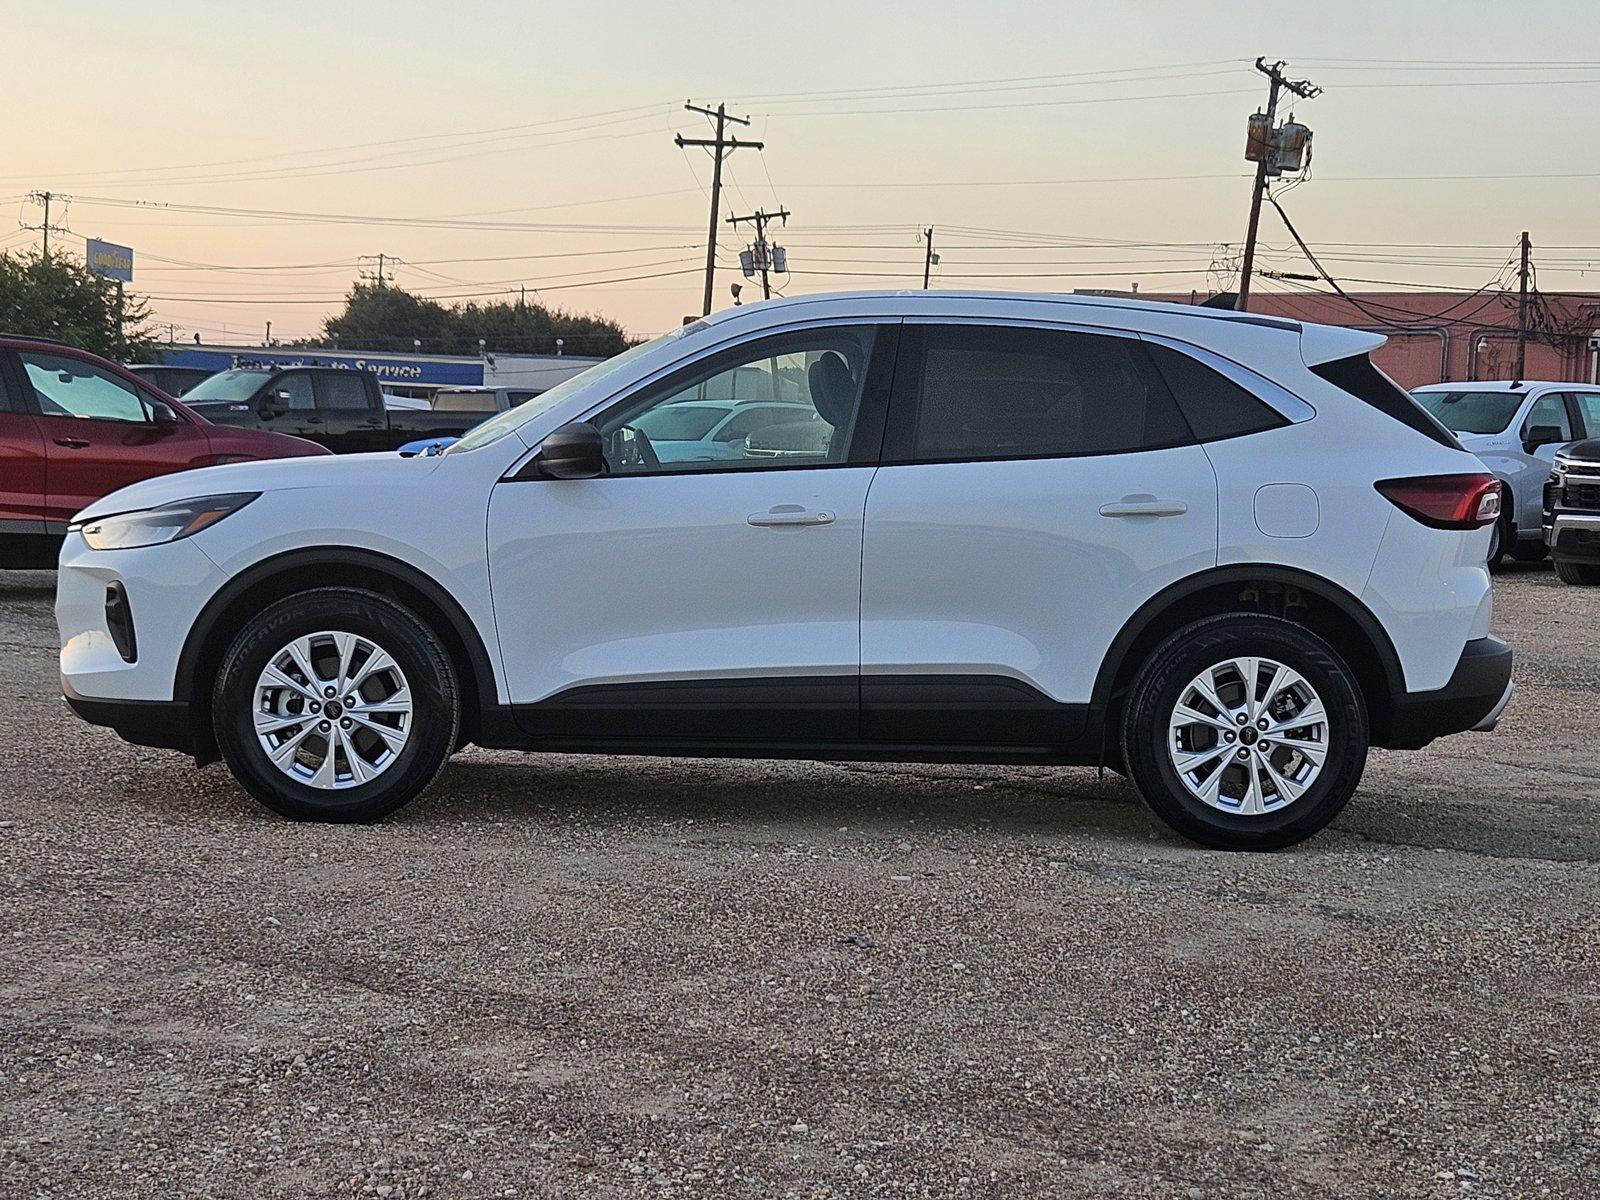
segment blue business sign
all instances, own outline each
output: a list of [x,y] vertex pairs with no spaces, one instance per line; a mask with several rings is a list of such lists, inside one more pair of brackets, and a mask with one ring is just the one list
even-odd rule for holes
[[88,237],[86,241],[85,260],[89,270],[95,274],[124,282],[133,282],[133,252],[131,248]]
[[201,368],[214,372],[239,368],[316,366],[368,371],[376,375],[381,383],[465,386],[481,386],[484,381],[484,365],[482,359],[392,355],[354,351],[350,352],[309,349],[273,349],[249,347],[184,347],[175,345],[161,348],[162,361],[169,365]]

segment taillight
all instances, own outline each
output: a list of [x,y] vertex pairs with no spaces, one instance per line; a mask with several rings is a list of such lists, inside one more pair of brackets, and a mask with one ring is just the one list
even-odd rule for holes
[[1462,474],[1413,477],[1378,481],[1375,488],[1398,507],[1423,524],[1440,529],[1471,529],[1492,525],[1498,520],[1501,510],[1501,485],[1494,476],[1485,474]]

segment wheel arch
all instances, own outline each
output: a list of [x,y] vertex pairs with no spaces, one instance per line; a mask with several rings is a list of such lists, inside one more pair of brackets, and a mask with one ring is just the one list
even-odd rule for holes
[[475,739],[484,715],[498,706],[495,671],[483,638],[461,604],[446,588],[420,569],[380,552],[349,546],[321,546],[293,550],[262,560],[229,580],[206,604],[191,629],[180,656],[174,683],[174,698],[190,705],[196,759],[204,764],[220,758],[212,730],[210,688],[199,683],[212,677],[229,645],[251,615],[270,603],[300,591],[332,586],[353,587],[386,595],[414,611],[443,641],[460,680],[462,743]]
[[1406,691],[1399,655],[1379,621],[1354,595],[1331,581],[1299,569],[1269,564],[1244,564],[1210,569],[1168,586],[1136,610],[1113,641],[1104,658],[1094,686],[1092,702],[1096,711],[1107,714],[1107,730],[1116,728],[1114,716],[1139,667],[1161,641],[1192,622],[1228,612],[1264,613],[1288,619],[1313,631],[1330,643],[1349,664],[1362,690],[1372,724],[1373,742],[1385,744],[1397,697]]

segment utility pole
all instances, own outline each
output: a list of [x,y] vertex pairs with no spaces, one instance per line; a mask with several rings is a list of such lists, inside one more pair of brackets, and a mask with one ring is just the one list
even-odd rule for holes
[[36,226],[26,225],[20,227],[24,229],[43,232],[42,258],[48,261],[50,253],[50,236],[52,232],[63,233],[70,232],[65,228],[52,225],[50,218],[51,203],[55,198],[50,191],[35,191],[29,194],[29,199],[36,203],[41,204],[43,209],[43,219],[41,225]]
[[1527,316],[1530,275],[1531,245],[1529,233],[1523,230],[1520,241],[1519,296],[1518,305],[1515,378],[1518,382],[1525,378],[1525,357],[1528,326]]
[[718,230],[722,165],[725,155],[739,148],[763,149],[763,143],[756,141],[739,141],[737,137],[725,137],[726,124],[730,121],[747,127],[751,122],[746,118],[732,117],[727,114],[725,103],[721,103],[713,110],[686,102],[685,110],[716,118],[716,135],[714,139],[691,139],[675,134],[675,144],[680,148],[695,146],[711,148],[713,153],[713,176],[710,200],[710,214],[703,305],[703,316],[711,313],[714,281],[716,241]]
[[269,319],[265,324],[265,336],[263,344],[264,347],[271,347],[271,333],[272,323]]
[[[1257,162],[1237,299],[1235,307],[1239,312],[1247,310],[1261,208],[1269,172],[1270,146]],[[1303,99],[1312,99],[1322,90],[1306,80],[1291,81],[1281,73],[1286,65],[1282,60],[1268,66],[1263,56],[1258,56],[1254,67],[1269,78],[1269,93],[1266,111],[1266,126],[1269,142],[1273,131],[1280,90],[1286,90]]]
[[771,213],[758,209],[755,213],[745,216],[729,216],[728,223],[735,227],[742,223],[753,222],[756,228],[755,257],[760,272],[764,299],[771,299],[770,277],[769,273],[772,265],[772,253],[766,242],[765,233],[766,223],[773,219],[777,219],[786,226],[787,218],[791,214],[785,207],[776,212]]
[[375,286],[379,289],[385,288],[385,267],[389,257],[383,252],[376,255],[363,255],[358,257],[358,266],[363,263],[375,264],[376,270]]
[[926,241],[924,271],[923,289],[926,290],[930,288],[931,267],[939,261],[938,256],[934,251],[934,228],[930,226],[926,229],[924,236]]

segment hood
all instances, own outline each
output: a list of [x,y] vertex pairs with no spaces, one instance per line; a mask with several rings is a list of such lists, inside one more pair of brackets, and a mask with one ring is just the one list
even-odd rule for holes
[[1562,448],[1557,456],[1561,461],[1586,464],[1600,464],[1600,437],[1572,443]]
[[354,491],[392,482],[399,472],[420,480],[439,468],[439,457],[401,458],[391,452],[352,455],[295,457],[228,464],[169,474],[136,483],[98,499],[76,515],[82,519],[144,509],[186,499],[240,492],[262,492],[333,486]]

